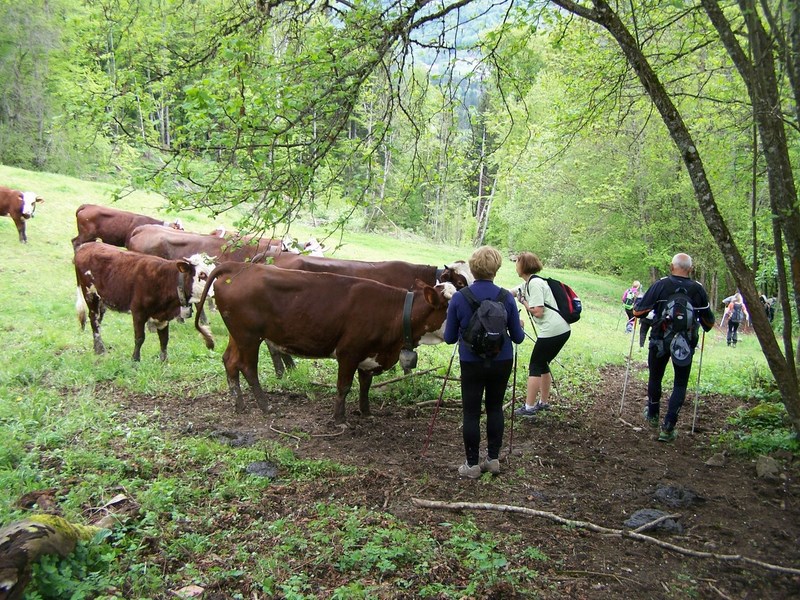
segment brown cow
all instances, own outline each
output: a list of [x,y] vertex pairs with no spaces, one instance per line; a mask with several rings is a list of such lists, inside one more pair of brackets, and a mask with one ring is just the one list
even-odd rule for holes
[[[368,279],[392,286],[409,290],[413,288],[417,279],[431,286],[441,283],[452,283],[458,290],[474,282],[474,278],[466,262],[462,261],[455,261],[443,268],[439,268],[429,265],[415,264],[402,261],[367,261],[349,260],[283,253],[272,257],[272,264],[282,268],[315,272],[328,272],[343,275]],[[267,344],[276,374],[280,379],[285,369],[291,369],[295,367],[292,357],[287,354],[278,352],[272,345]],[[401,361],[404,371],[409,373],[409,365]],[[425,344],[431,343],[428,335],[421,342]],[[433,343],[441,342],[441,337],[434,336]]]
[[5,187],[0,187],[0,216],[10,216],[16,225],[20,243],[27,243],[26,228],[26,221],[34,216],[36,205],[37,204],[45,201],[33,192],[24,192],[15,190]]
[[[201,309],[207,293],[212,289],[220,313],[229,331],[229,344],[223,355],[229,388],[234,399],[237,413],[245,410],[238,374],[243,373],[253,392],[259,408],[266,413],[270,409],[257,375],[259,346],[264,339],[287,353],[310,358],[335,357],[338,363],[337,394],[334,406],[335,423],[344,423],[346,397],[351,388],[356,370],[359,375],[359,407],[363,415],[369,415],[369,389],[374,375],[391,367],[397,362],[403,345],[417,346],[423,335],[437,331],[444,322],[449,298],[456,291],[450,283],[434,288],[419,281],[412,292],[369,280],[326,273],[312,273],[280,269],[273,266],[226,262],[217,267],[210,275],[199,304]],[[200,324],[198,315],[194,323],[210,349],[214,344],[209,328]]]
[[74,250],[84,243],[98,240],[116,246],[124,247],[129,237],[136,227],[149,224],[162,226],[174,230],[184,229],[178,219],[171,223],[144,215],[105,206],[92,204],[83,204],[76,211],[76,218],[78,235],[72,239]]
[[81,328],[85,329],[87,306],[94,339],[94,350],[98,355],[106,351],[101,338],[100,326],[106,307],[119,312],[130,312],[133,319],[135,348],[132,357],[134,361],[140,361],[140,351],[145,335],[145,325],[149,322],[157,328],[161,348],[160,357],[162,361],[167,360],[167,348],[169,337],[169,321],[179,316],[182,307],[188,307],[191,302],[196,302],[203,291],[206,279],[213,268],[213,263],[205,257],[197,255],[181,260],[169,260],[128,251],[102,242],[92,242],[79,246],[75,254],[74,261],[78,286],[76,309]]
[[281,240],[266,238],[259,239],[247,236],[227,235],[222,236],[187,232],[151,225],[143,225],[134,230],[125,244],[128,249],[168,259],[176,259],[187,256],[204,253],[214,258],[217,262],[232,261],[243,262],[251,259],[257,254],[277,252],[281,247]]

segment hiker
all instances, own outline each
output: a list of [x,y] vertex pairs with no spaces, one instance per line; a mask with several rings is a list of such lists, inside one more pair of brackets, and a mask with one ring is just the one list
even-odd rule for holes
[[631,333],[633,328],[635,318],[633,312],[633,308],[636,301],[644,295],[641,289],[641,283],[636,279],[629,288],[623,292],[622,299],[622,306],[624,311],[628,318],[626,326],[626,333]]
[[727,345],[735,347],[738,340],[738,328],[743,321],[750,321],[750,316],[744,303],[741,295],[738,291],[731,299],[727,306],[722,320],[728,319],[727,341]]
[[775,305],[777,301],[776,297],[768,298],[763,293],[760,297],[760,301],[762,305],[767,316],[769,322],[772,323],[774,319],[775,311]]
[[556,307],[556,301],[545,279],[534,276],[542,270],[543,264],[536,254],[523,251],[518,257],[516,263],[517,274],[526,282],[520,289],[518,300],[532,318],[532,323],[537,336],[530,359],[526,399],[525,405],[514,411],[516,415],[531,418],[539,411],[548,409],[552,378],[549,363],[554,360],[571,335],[571,327],[556,310],[549,307]]
[[[449,302],[443,337],[447,344],[458,342],[461,376],[461,388],[463,415],[463,439],[467,461],[458,468],[459,476],[478,479],[484,471],[496,475],[500,473],[499,453],[502,446],[504,427],[503,400],[508,381],[512,371],[514,350],[512,342],[518,344],[525,339],[512,293],[506,293],[501,303],[506,307],[506,334],[498,354],[490,360],[475,354],[463,338],[474,311],[461,289]],[[473,253],[468,262],[475,280],[468,288],[479,301],[496,299],[502,289],[492,282],[502,263],[502,256],[494,247],[482,246]],[[481,461],[479,454],[481,438],[480,421],[484,394],[486,410],[487,455]]]
[[[698,323],[707,332],[714,326],[715,318],[709,306],[708,296],[702,284],[688,278],[693,269],[691,257],[683,252],[674,256],[670,265],[670,275],[656,282],[635,305],[634,314],[638,317],[644,316],[654,309],[656,316],[651,327],[648,360],[649,377],[647,390],[648,400],[644,412],[645,419],[651,427],[658,427],[663,379],[668,362],[672,359],[674,375],[673,389],[658,438],[662,442],[672,442],[677,436],[676,423],[685,399],[695,347],[699,339],[697,331]],[[681,306],[683,307],[685,328],[680,330],[675,315]]]

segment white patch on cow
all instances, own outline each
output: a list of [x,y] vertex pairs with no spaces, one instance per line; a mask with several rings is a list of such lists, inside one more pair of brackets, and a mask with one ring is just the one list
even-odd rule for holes
[[469,286],[474,282],[474,277],[468,265],[465,261],[456,261],[446,266],[446,267],[465,277],[466,280]]
[[319,257],[324,257],[324,247],[312,236],[304,245],[302,253],[312,256]]
[[369,371],[377,369],[383,367],[377,360],[377,355],[374,356],[365,358],[364,360],[359,363],[358,368]]
[[[208,279],[215,266],[212,258],[203,253],[193,255],[185,260],[195,267],[195,275],[192,284],[192,291],[189,303],[195,303],[199,302]],[[214,297],[214,289],[211,285],[207,297]]]
[[22,215],[26,218],[30,218],[33,214],[35,207],[36,200],[37,196],[34,192],[27,191],[22,193],[23,205],[21,211]]
[[146,326],[148,331],[152,332],[163,329],[169,325],[169,321],[163,321],[152,319],[148,319]]
[[441,290],[445,298],[449,301],[457,291],[457,290],[453,284],[449,282],[445,282],[435,286]]

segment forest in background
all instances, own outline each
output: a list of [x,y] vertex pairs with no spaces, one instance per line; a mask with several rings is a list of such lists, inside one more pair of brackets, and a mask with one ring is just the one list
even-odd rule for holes
[[[440,34],[436,28],[418,34],[419,45],[404,60],[363,75],[358,99],[348,113],[345,97],[317,103],[316,132],[292,128],[288,118],[337,67],[350,79],[356,59],[331,66],[314,36],[342,26],[334,9],[303,24],[274,16],[268,28],[256,3],[237,15],[228,2],[49,0],[6,4],[0,11],[0,160],[7,165],[119,182],[162,192],[176,205],[205,206],[209,212],[237,209],[243,228],[287,228],[293,219],[304,218],[333,232],[340,224],[363,231],[414,232],[445,243],[490,243],[509,251],[534,250],[551,266],[582,269],[651,281],[662,275],[675,251],[686,251],[696,259],[699,277],[717,300],[735,289],[717,244],[704,226],[689,177],[665,127],[618,52],[597,27],[545,11],[528,20],[508,16],[532,7],[482,4],[442,28],[440,49],[421,43]],[[713,179],[717,201],[740,247],[747,249],[761,291],[772,296],[777,290],[775,255],[765,169],[753,137],[752,110],[745,89],[721,47],[701,42],[706,32],[681,28],[660,30],[657,45],[664,58],[666,76]],[[284,131],[284,144],[258,137],[265,127]],[[325,155],[314,163],[315,146]],[[342,56],[358,54],[351,47]]]

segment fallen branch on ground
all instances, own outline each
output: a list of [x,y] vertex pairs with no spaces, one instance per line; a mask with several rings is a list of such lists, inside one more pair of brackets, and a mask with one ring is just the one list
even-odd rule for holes
[[737,554],[723,554],[694,550],[663,541],[653,537],[632,531],[603,527],[590,522],[567,519],[553,513],[518,506],[483,503],[457,502],[453,503],[415,498],[412,498],[412,503],[417,506],[425,508],[456,510],[490,510],[515,513],[546,518],[567,526],[584,529],[606,535],[612,535],[652,544],[685,555],[700,558],[710,558],[730,562],[739,562],[760,567],[771,571],[794,575],[800,575],[800,569],[776,565]]

